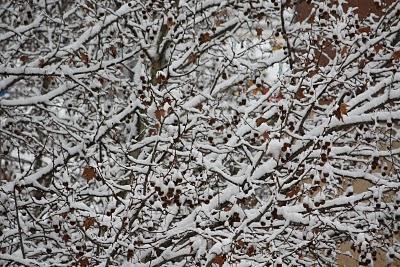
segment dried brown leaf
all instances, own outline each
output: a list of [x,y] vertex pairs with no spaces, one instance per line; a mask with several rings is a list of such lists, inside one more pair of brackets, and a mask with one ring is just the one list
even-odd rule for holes
[[70,236],[68,234],[64,234],[62,238],[62,239],[64,242],[68,242],[70,240]]
[[365,27],[360,28],[357,30],[361,33],[365,33],[369,34],[371,32],[371,28],[367,26]]
[[188,63],[191,64],[195,64],[197,62],[198,56],[196,53],[191,53],[188,58]]
[[86,267],[90,266],[89,259],[85,257],[81,258],[79,261],[80,267]]
[[325,97],[318,100],[319,105],[328,105],[332,103],[334,99],[334,98],[329,97]]
[[96,178],[97,174],[96,169],[94,167],[90,166],[86,166],[83,171],[82,175],[87,181],[88,182],[95,178]]
[[130,261],[134,254],[132,249],[128,249],[127,254],[127,260]]
[[392,54],[392,55],[391,59],[394,60],[400,60],[400,50],[396,51]]
[[343,122],[343,118],[342,115],[340,111],[340,108],[339,108],[335,110],[334,111],[333,113],[338,120],[342,120]]
[[44,59],[40,59],[39,62],[39,67],[42,68],[46,65],[46,63]]
[[268,131],[264,131],[263,135],[262,133],[262,137],[263,137],[265,141],[268,141],[270,137],[269,134],[269,132]]
[[213,262],[214,263],[219,265],[220,267],[224,265],[225,261],[225,256],[223,255],[218,255],[214,257]]
[[86,65],[90,64],[89,63],[89,58],[88,54],[84,52],[80,52],[80,58],[82,62]]
[[267,87],[260,85],[262,86],[257,86],[256,89],[253,90],[253,95],[264,95],[268,93],[269,89]]
[[27,55],[23,55],[19,58],[21,62],[26,63],[29,61],[29,57]]
[[347,115],[347,111],[348,105],[344,103],[341,103],[339,107],[339,110],[342,115]]
[[303,99],[305,97],[304,93],[304,89],[301,88],[296,92],[295,97],[298,101],[299,100]]
[[239,240],[237,240],[236,243],[236,248],[239,249],[243,248],[245,244],[243,240],[241,239]]
[[260,117],[256,119],[256,125],[257,127],[264,123],[268,121],[266,118]]
[[199,39],[200,44],[206,43],[210,41],[211,40],[211,36],[209,32],[203,32],[205,33],[201,33]]
[[384,46],[382,43],[378,43],[374,45],[374,51],[377,53],[382,50],[384,50],[385,47]]
[[109,49],[109,52],[113,58],[116,58],[117,54],[117,48],[115,46],[111,46]]
[[167,24],[166,24],[168,29],[174,28],[172,27],[176,24],[175,23],[172,17],[171,17],[167,19]]
[[256,33],[258,37],[261,37],[263,32],[263,29],[261,28],[256,28],[255,31],[256,29]]
[[295,186],[295,187],[286,193],[286,196],[291,198],[295,196],[300,191],[300,187],[299,186]]
[[162,119],[163,118],[164,118],[166,114],[166,111],[163,109],[157,109],[155,112],[156,119],[157,118],[160,122]]
[[167,77],[165,75],[161,74],[157,74],[156,77],[156,83],[161,85],[166,83],[167,79]]
[[83,223],[83,225],[85,229],[86,230],[90,228],[92,226],[93,226],[96,221],[95,218],[91,217],[86,217]]
[[46,76],[43,77],[42,84],[43,88],[47,89],[49,88],[51,83],[54,79],[54,77],[46,75]]
[[201,102],[200,104],[196,105],[195,108],[201,111],[202,111],[203,106]]
[[254,255],[256,250],[254,246],[252,245],[250,245],[247,249],[246,255],[247,254],[249,256],[250,256]]
[[227,75],[226,72],[222,72],[221,74],[221,78],[225,80],[227,79]]

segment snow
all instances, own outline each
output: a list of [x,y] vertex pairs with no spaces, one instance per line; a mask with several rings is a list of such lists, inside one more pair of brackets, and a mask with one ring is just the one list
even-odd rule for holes
[[[399,28],[394,19],[400,4],[395,2],[380,22],[350,16],[340,3],[335,8],[340,16],[331,15],[325,26],[317,18],[312,25],[293,21],[293,9],[274,2],[236,2],[215,0],[199,1],[185,0],[177,4],[130,1],[122,5],[112,1],[104,5],[66,3],[63,13],[56,4],[40,2],[34,8],[22,10],[18,3],[6,4],[2,12],[0,83],[0,197],[1,241],[5,250],[0,259],[13,265],[46,266],[78,264],[132,266],[250,266],[312,264],[318,254],[318,265],[334,265],[337,245],[347,237],[369,254],[369,247],[378,246],[388,253],[388,260],[397,256],[398,243],[388,244],[382,242],[397,229],[398,204],[400,197],[398,176],[398,132],[400,91],[396,44],[391,44]],[[321,39],[326,39],[338,49],[336,54],[326,65],[316,60]],[[33,15],[26,25],[16,24],[16,15],[25,16],[29,10]],[[314,2],[316,12],[330,11],[326,4]],[[156,79],[162,76],[169,78],[161,83]],[[331,41],[335,33],[340,42]],[[334,248],[330,257],[327,248]]]

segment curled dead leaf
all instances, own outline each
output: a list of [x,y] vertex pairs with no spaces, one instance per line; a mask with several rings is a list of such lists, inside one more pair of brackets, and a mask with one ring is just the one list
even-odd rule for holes
[[249,256],[251,256],[255,254],[256,250],[254,246],[252,245],[250,245],[247,249],[246,255],[247,254]]
[[305,96],[304,91],[305,90],[301,88],[296,92],[295,97],[298,101],[299,100],[303,99]]
[[195,64],[197,62],[198,56],[196,53],[191,53],[188,58],[188,63],[191,64]]
[[157,120],[161,121],[163,117],[164,118],[166,114],[166,111],[163,109],[158,109],[155,111],[155,115],[157,119]]
[[382,43],[378,43],[374,45],[374,51],[377,53],[383,50],[384,50],[385,47],[384,46]]
[[225,261],[225,255],[219,255],[215,256],[212,262],[219,265],[220,267],[224,265]]
[[195,108],[201,111],[203,110],[203,105],[204,104],[200,103],[199,104],[195,106]]
[[205,33],[201,33],[199,39],[200,44],[202,44],[210,41],[211,40],[211,36],[209,32],[203,32]]
[[41,58],[39,61],[39,67],[42,68],[46,65],[46,64],[45,60]]
[[318,100],[318,102],[319,105],[328,105],[332,103],[334,99],[335,98],[329,97],[325,97]]
[[69,235],[68,234],[64,234],[62,238],[63,241],[66,242],[67,242],[71,239]]
[[175,22],[172,17],[169,17],[167,20],[167,24],[166,25],[168,29],[172,29],[175,24]]
[[55,78],[51,76],[46,75],[46,76],[43,77],[42,84],[43,88],[48,89],[50,86],[52,82]]
[[95,178],[96,178],[97,174],[96,169],[94,167],[90,166],[86,166],[83,171],[82,175],[87,181],[88,182]]
[[108,50],[112,57],[115,58],[116,58],[117,54],[117,48],[115,46],[111,46]]
[[266,87],[261,85],[257,85],[256,89],[253,90],[253,95],[264,95],[268,93],[269,89]]
[[83,223],[83,225],[85,229],[86,230],[90,228],[92,226],[93,226],[96,221],[93,217],[86,217]]
[[258,37],[261,37],[262,35],[263,29],[261,28],[256,28],[255,31],[256,29],[256,33]]
[[295,187],[286,193],[286,196],[291,198],[295,196],[300,191],[300,187],[299,186],[295,186]]
[[80,58],[82,62],[86,65],[90,64],[89,63],[89,58],[88,54],[84,52],[80,52]]
[[340,113],[343,115],[347,115],[347,111],[348,105],[344,103],[341,103],[339,107]]
[[19,58],[22,63],[27,63],[29,61],[29,57],[27,55],[23,55]]
[[267,131],[263,131],[265,132],[262,134],[263,139],[266,141],[268,141],[270,137],[269,133]]
[[266,123],[268,120],[266,118],[260,117],[256,119],[256,125],[257,127],[264,123]]
[[167,81],[166,77],[162,75],[158,75],[156,78],[156,83],[161,85],[166,83],[166,79]]
[[128,249],[127,254],[127,259],[129,262],[132,258],[134,254],[134,251],[132,249]]
[[227,79],[227,75],[226,72],[222,72],[221,74],[221,78],[225,80]]
[[90,266],[90,263],[88,258],[84,257],[80,259],[79,262],[80,267],[86,267]]
[[243,248],[245,245],[244,241],[241,239],[239,240],[237,240],[236,243],[236,248],[239,249]]
[[360,33],[365,33],[369,34],[371,32],[371,28],[367,26],[365,27],[359,28],[358,31]]
[[400,60],[400,50],[396,51],[392,54],[392,55],[391,59],[394,60]]

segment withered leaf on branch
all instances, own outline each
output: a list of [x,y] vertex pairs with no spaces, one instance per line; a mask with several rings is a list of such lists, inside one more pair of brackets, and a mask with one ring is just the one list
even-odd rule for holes
[[62,238],[62,239],[64,242],[68,242],[71,238],[68,234],[64,234]]
[[247,249],[246,255],[247,254],[249,256],[251,256],[255,254],[256,250],[254,246],[252,245],[250,245]]
[[338,120],[342,120],[343,122],[343,115],[347,115],[347,109],[348,105],[344,103],[341,103],[337,109],[333,112],[335,116]]
[[193,64],[195,64],[197,62],[198,56],[196,53],[191,53],[188,58],[188,63]]
[[160,108],[161,109],[157,109],[155,112],[155,115],[158,120],[161,121],[163,117],[164,118],[166,114],[166,111],[165,110]]
[[96,169],[94,167],[90,166],[86,166],[83,171],[82,175],[87,181],[88,182],[95,178],[96,178],[97,174]]
[[238,239],[240,240],[237,240],[235,245],[237,249],[240,249],[244,247],[245,245],[244,241],[242,239]]
[[304,91],[305,90],[301,88],[296,92],[295,97],[298,101],[299,100],[303,99],[305,96]]
[[213,262],[214,263],[219,265],[220,267],[224,265],[225,261],[225,256],[223,255],[218,255],[214,257]]
[[155,78],[156,83],[161,85],[166,83],[167,79],[167,77],[166,76],[162,74],[158,74],[157,76],[156,74],[156,80]]
[[262,36],[263,29],[261,28],[256,28],[256,33],[258,37]]
[[20,61],[24,63],[27,63],[29,61],[29,57],[27,55],[23,55],[20,57]]
[[175,22],[172,17],[169,17],[167,20],[167,24],[166,24],[168,29],[171,29],[175,24]]
[[46,65],[46,62],[42,57],[39,61],[39,67],[42,68]]
[[206,33],[201,33],[199,39],[200,44],[202,44],[210,41],[211,40],[211,36],[209,32],[204,32]]
[[400,50],[396,51],[392,54],[392,55],[391,59],[394,60],[400,60]]
[[117,48],[115,46],[111,46],[108,50],[112,57],[116,58],[117,54]]
[[341,103],[339,107],[340,113],[343,115],[347,115],[347,111],[348,105],[344,103]]
[[82,62],[86,65],[90,64],[89,63],[89,58],[88,54],[84,52],[80,52],[80,58]]
[[79,260],[80,267],[85,267],[90,266],[90,263],[88,258],[84,257]]
[[261,86],[257,86],[253,91],[253,95],[264,95],[268,93],[269,92],[269,88],[265,86],[259,85]]
[[221,74],[221,78],[225,80],[227,79],[227,75],[226,72],[222,72]]
[[90,228],[92,226],[93,226],[96,221],[95,218],[91,217],[86,217],[83,223],[83,225],[85,229],[86,230]]
[[364,33],[369,34],[371,32],[371,28],[367,26],[365,27],[359,28],[358,30],[360,33]]
[[269,140],[270,136],[268,131],[264,131],[262,135],[262,136],[265,141]]
[[327,105],[331,104],[334,100],[334,98],[330,97],[323,97],[325,98],[321,98],[318,100],[318,104],[321,105]]
[[266,118],[260,117],[256,119],[256,125],[257,127],[264,123],[268,121]]
[[286,196],[291,198],[295,196],[300,191],[300,187],[299,186],[295,186],[295,187],[286,193]]
[[48,89],[50,87],[51,83],[54,79],[54,77],[47,75],[43,77],[42,84],[43,88]]
[[134,254],[134,251],[132,249],[128,249],[127,254],[127,259],[129,262],[132,258]]

